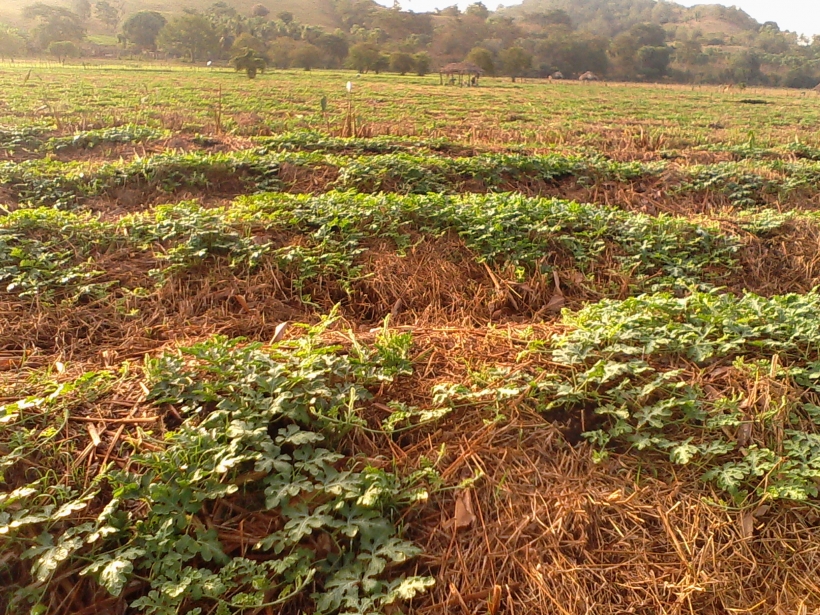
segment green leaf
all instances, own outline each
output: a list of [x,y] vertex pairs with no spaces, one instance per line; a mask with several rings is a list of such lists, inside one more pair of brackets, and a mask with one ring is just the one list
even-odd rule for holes
[[428,577],[412,577],[394,582],[383,602],[385,605],[394,603],[397,599],[406,601],[414,598],[418,595],[426,592],[435,585],[435,579]]
[[119,596],[133,570],[133,562],[129,559],[113,559],[104,567],[100,573],[100,583],[114,596]]
[[681,465],[686,465],[700,452],[699,448],[691,443],[692,438],[686,439],[686,441],[675,446],[670,451],[670,460],[674,463]]

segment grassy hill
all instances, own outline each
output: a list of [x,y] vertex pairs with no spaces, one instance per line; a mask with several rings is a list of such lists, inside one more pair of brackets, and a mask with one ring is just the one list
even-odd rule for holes
[[[303,23],[333,28],[340,26],[334,0],[264,0],[260,3],[265,5],[273,15],[285,11],[293,13],[296,19]],[[155,10],[167,15],[181,12],[185,7],[204,11],[217,0],[181,0],[180,2],[170,3],[164,0],[124,0],[124,16],[142,10]],[[20,14],[25,6],[33,4],[35,0],[1,0],[0,5],[0,20],[18,25],[27,25]],[[249,14],[252,7],[260,2],[256,0],[229,0],[228,4],[234,7],[239,13]],[[70,0],[45,0],[50,4],[71,6]]]
[[563,10],[571,17],[574,24],[581,29],[605,36],[612,36],[638,23],[653,22],[670,29],[677,27],[687,30],[699,30],[703,35],[723,34],[731,36],[747,30],[757,31],[761,25],[741,9],[719,5],[698,5],[690,8],[671,2],[657,2],[653,0],[524,0],[521,4],[502,10],[506,14],[517,18],[536,13],[544,13],[554,10]]
[[[549,12],[556,9],[566,11],[578,28],[609,37],[613,36],[637,23],[655,22],[669,29],[677,28],[683,31],[699,31],[704,35],[735,35],[746,30],[757,30],[761,25],[739,8],[716,5],[700,5],[688,8],[672,2],[658,2],[654,0],[525,0],[520,4],[500,10],[503,14],[522,19],[529,14]],[[329,28],[341,26],[336,0],[262,0],[263,4],[275,15],[284,11],[292,12],[299,22]],[[217,0],[184,0],[171,4],[164,0],[123,0],[123,16],[142,10],[155,10],[169,16],[188,8],[205,11]],[[0,0],[0,21],[23,27],[30,25],[21,17],[22,8],[38,0]],[[228,4],[241,13],[248,15],[258,0],[227,0]],[[41,0],[47,3],[71,7],[71,0]],[[91,23],[90,33],[101,33],[104,29],[101,24]]]

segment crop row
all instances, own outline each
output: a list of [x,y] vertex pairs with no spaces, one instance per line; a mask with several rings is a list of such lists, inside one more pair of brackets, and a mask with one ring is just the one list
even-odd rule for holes
[[460,158],[398,154],[375,155],[354,157],[298,152],[269,152],[264,149],[226,153],[163,154],[134,160],[99,163],[62,162],[49,159],[0,164],[0,182],[18,203],[30,206],[47,205],[71,210],[93,197],[112,196],[119,187],[167,194],[182,189],[226,189],[234,194],[274,190],[326,190],[331,189],[410,194],[544,190],[559,180],[571,179],[583,187],[603,182],[624,183],[659,181],[664,192],[674,199],[712,195],[740,208],[758,208],[768,203],[807,194],[820,188],[820,161],[783,161],[731,162],[678,168],[666,163],[618,162],[598,156],[563,155],[484,154]]
[[611,207],[581,204],[557,199],[524,197],[519,195],[369,195],[335,192],[317,196],[270,193],[239,198],[231,207],[204,209],[195,201],[166,205],[111,221],[87,213],[65,212],[49,208],[20,209],[0,219],[0,281],[8,291],[26,296],[103,294],[116,281],[106,277],[95,257],[117,249],[154,258],[160,279],[217,259],[239,270],[252,270],[265,261],[288,273],[298,295],[316,279],[334,279],[345,288],[361,276],[362,255],[371,248],[373,239],[388,240],[402,254],[420,242],[448,234],[457,236],[476,257],[522,283],[533,275],[549,273],[556,266],[573,270],[593,279],[606,268],[620,272],[636,291],[667,289],[679,291],[718,284],[737,267],[738,240],[716,228],[669,216],[652,217]]
[[[424,139],[395,136],[383,136],[367,138],[346,138],[329,136],[318,132],[302,131],[285,133],[273,136],[255,137],[251,140],[270,151],[295,151],[331,153],[368,154],[417,153],[432,152],[450,154],[461,152],[466,155],[480,151],[480,147],[470,148],[445,139]],[[777,147],[769,147],[758,145],[753,139],[745,143],[735,145],[719,143],[702,145],[691,150],[721,154],[728,154],[736,160],[754,160],[805,159],[820,162],[820,149],[797,140]],[[506,152],[526,154],[533,146],[507,145]],[[659,150],[659,156],[664,159],[673,159],[679,153],[673,150]]]
[[[269,136],[252,137],[253,141],[269,151],[316,152],[327,154],[359,154],[436,153],[468,155],[477,149],[456,143],[444,138],[424,138],[400,136],[387,136],[343,138],[314,131],[296,131]],[[169,131],[143,125],[131,124],[101,129],[84,130],[71,134],[59,134],[51,124],[35,124],[23,127],[0,129],[0,149],[9,152],[27,152],[44,154],[66,148],[91,149],[100,145],[113,145],[125,143],[141,143],[170,137]],[[703,145],[695,150],[730,154],[735,160],[799,158],[820,161],[820,148],[796,140],[776,147],[758,145],[753,139],[745,143],[733,145],[720,143]],[[660,151],[661,157],[674,157],[675,151]],[[520,149],[520,153],[526,153],[526,147],[511,146],[507,149]]]
[[[501,413],[511,400],[527,399],[530,407],[544,414],[585,415],[586,432],[581,435],[595,445],[600,460],[613,450],[638,455],[663,455],[674,464],[695,466],[735,507],[750,501],[785,499],[798,500],[817,499],[820,491],[820,297],[814,292],[804,295],[789,295],[764,298],[751,294],[738,298],[727,294],[695,293],[680,299],[667,294],[644,295],[620,301],[606,300],[591,305],[574,314],[564,314],[565,332],[550,339],[528,339],[528,349],[521,355],[529,367],[479,375],[471,387],[459,383],[441,386],[450,393],[450,404],[478,403]],[[544,370],[531,365],[540,357],[550,362]]]
[[17,129],[0,129],[0,149],[9,152],[47,153],[70,149],[74,150],[89,149],[104,145],[114,145],[132,143],[142,143],[169,137],[171,133],[166,130],[162,130],[136,125],[128,124],[119,127],[82,131],[70,135],[48,136],[52,131],[50,126],[33,126]]
[[[343,446],[345,434],[364,426],[361,411],[372,398],[370,391],[408,373],[409,337],[386,332],[370,346],[358,345],[348,353],[319,341],[320,327],[293,341],[265,349],[258,345],[244,346],[218,339],[149,360],[139,382],[112,370],[89,372],[72,381],[41,383],[49,392],[0,406],[0,551],[11,556],[4,569],[14,571],[15,583],[4,588],[7,607],[43,612],[37,605],[48,601],[48,589],[71,573],[88,578],[113,598],[127,601],[138,612],[152,614],[190,612],[232,613],[296,603],[313,613],[382,612],[390,605],[407,600],[432,585],[432,578],[407,575],[402,566],[421,550],[400,536],[399,514],[426,497],[424,474],[402,478]],[[108,399],[123,384],[139,391],[141,383],[148,399],[133,402],[155,417],[153,428],[163,432],[163,417],[179,417],[180,424],[161,437],[141,430],[139,441],[121,445],[129,462],[90,466],[75,463],[86,455],[77,444],[94,418],[84,414],[90,403]],[[220,523],[207,522],[215,507],[224,506]],[[406,428],[407,421],[395,416],[394,428]]]
[[[7,486],[0,494],[0,548],[15,555],[12,565],[31,567],[31,583],[9,589],[13,605],[36,604],[53,581],[69,570],[91,578],[116,597],[127,589],[133,607],[153,614],[185,610],[193,602],[221,612],[308,600],[317,612],[378,612],[431,586],[430,578],[402,576],[400,565],[420,552],[400,535],[396,518],[442,480],[432,466],[402,478],[347,450],[343,435],[363,429],[379,440],[424,423],[446,421],[450,413],[470,411],[500,422],[509,406],[525,404],[548,419],[563,414],[588,414],[585,434],[599,460],[617,450],[622,459],[636,456],[652,472],[662,473],[661,456],[676,465],[696,468],[703,480],[713,485],[719,506],[751,508],[769,500],[817,500],[820,481],[820,296],[816,292],[767,298],[696,292],[684,298],[658,294],[601,302],[564,317],[564,326],[551,336],[540,337],[530,330],[507,331],[527,346],[515,364],[470,371],[467,382],[441,382],[419,395],[422,405],[411,408],[396,398],[391,382],[414,377],[413,336],[384,328],[372,344],[354,343],[350,349],[323,341],[321,328],[269,348],[218,338],[146,361],[140,408],[176,425],[161,440],[142,433],[124,469],[108,463],[90,481],[67,432],[83,436],[89,405],[118,391],[140,390],[131,369],[85,373],[75,381],[45,384],[47,392],[0,406],[0,476]],[[381,393],[379,420],[366,413],[375,388]],[[207,525],[201,519],[216,507],[225,513],[219,524]]]
[[328,182],[330,188],[368,192],[384,191],[417,194],[436,192],[458,192],[465,181],[479,181],[485,190],[499,190],[514,181],[553,181],[573,176],[582,181],[608,180],[627,181],[660,171],[637,163],[619,163],[600,158],[588,158],[559,155],[534,156],[512,155],[485,155],[466,158],[441,158],[399,154],[352,157],[324,155],[320,153],[267,153],[263,150],[248,150],[228,154],[215,153],[164,154],[125,162],[87,163],[63,162],[47,159],[0,165],[0,182],[13,192],[19,202],[29,205],[49,205],[67,209],[75,207],[90,197],[103,196],[121,187],[142,188],[169,193],[179,189],[206,189],[226,183],[241,191],[261,191],[286,188],[281,170],[287,165],[294,172],[301,169],[304,177],[310,177],[319,169],[330,169],[336,177]]

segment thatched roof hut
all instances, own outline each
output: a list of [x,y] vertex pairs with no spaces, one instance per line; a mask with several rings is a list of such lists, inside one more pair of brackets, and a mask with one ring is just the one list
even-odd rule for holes
[[598,81],[599,79],[595,74],[590,71],[588,71],[584,73],[579,77],[579,81]]
[[565,78],[564,74],[560,71],[556,71],[550,75],[550,78],[556,80],[561,80],[565,79]]
[[456,75],[458,78],[458,84],[463,86],[464,76],[468,76],[468,85],[475,85],[484,72],[480,67],[475,64],[469,62],[450,63],[440,69],[440,82],[444,84],[444,75],[448,75],[450,82],[455,82]]

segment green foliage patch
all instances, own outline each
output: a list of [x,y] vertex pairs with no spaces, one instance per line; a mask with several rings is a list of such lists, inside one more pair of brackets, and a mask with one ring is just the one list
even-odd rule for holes
[[346,138],[329,136],[320,132],[310,131],[296,131],[273,136],[256,137],[252,140],[262,148],[260,152],[268,153],[285,151],[302,152],[314,151],[329,154],[353,153],[360,154],[384,154],[433,152],[448,153],[470,149],[443,138],[435,139],[423,139],[394,136],[380,136],[365,138]]
[[[5,485],[0,494],[0,546],[5,553],[14,552],[30,570],[29,582],[6,588],[10,608],[41,610],[50,585],[68,570],[92,578],[115,597],[129,588],[131,608],[157,615],[240,612],[295,603],[314,613],[380,613],[389,605],[408,600],[432,585],[430,578],[406,575],[406,563],[421,552],[401,537],[400,514],[426,494],[416,479],[405,480],[348,449],[344,437],[364,425],[361,412],[371,398],[370,390],[409,372],[395,362],[407,354],[412,339],[385,333],[373,347],[357,344],[349,351],[319,340],[326,323],[291,341],[267,347],[218,338],[146,361],[145,369],[154,410],[163,414],[172,406],[183,423],[163,433],[142,432],[148,447],[135,449],[125,470],[110,463],[95,475],[77,476],[63,483],[60,464],[72,468],[71,443],[56,437],[87,404],[106,394],[116,376],[107,372],[88,374],[69,384],[54,386],[50,394],[0,406],[0,467]],[[210,523],[215,509],[223,510],[221,523]],[[20,469],[27,468],[24,481],[19,480]]]
[[43,145],[43,151],[58,151],[70,149],[93,149],[102,145],[112,145],[147,142],[169,137],[171,132],[144,126],[129,124],[123,126],[79,132],[69,136],[55,137],[49,138]]
[[[283,166],[302,171],[306,178],[320,169],[335,171],[336,179],[329,180],[321,188],[407,194],[482,192],[536,189],[570,178],[580,185],[664,180],[667,191],[680,197],[712,193],[724,198],[739,209],[761,209],[771,202],[810,193],[820,187],[820,163],[810,160],[748,160],[676,168],[671,176],[668,162],[620,162],[595,154],[546,154],[538,155],[486,153],[462,157],[444,157],[396,145],[385,139],[317,139],[309,133],[303,143],[299,134],[268,139],[277,145],[229,153],[194,152],[181,154],[167,153],[126,161],[95,163],[61,162],[46,158],[17,163],[0,163],[0,184],[6,185],[24,206],[52,206],[65,209],[77,208],[93,197],[115,196],[118,188],[142,190],[154,197],[156,192],[170,194],[180,190],[207,190],[227,186],[230,192],[243,193],[290,189],[281,172]],[[88,134],[56,141],[54,147],[67,147],[76,142],[92,147],[98,137]],[[127,132],[120,136],[124,142],[137,137]],[[362,155],[343,155],[334,152],[368,152]]]
[[587,158],[554,154],[539,156],[487,154],[463,158],[442,158],[401,153],[385,155],[350,157],[314,152],[287,152],[267,153],[264,149],[228,153],[161,154],[143,159],[97,164],[64,163],[47,159],[0,165],[0,183],[8,185],[17,195],[18,201],[28,206],[48,205],[63,208],[76,208],[89,198],[109,194],[117,188],[147,189],[168,193],[181,189],[206,189],[220,183],[233,182],[238,192],[263,191],[282,188],[280,170],[283,164],[301,168],[310,173],[320,167],[336,169],[339,178],[327,188],[355,189],[362,192],[388,191],[406,194],[447,193],[459,192],[465,181],[479,181],[486,190],[497,191],[508,189],[511,183],[525,181],[551,182],[570,176],[586,183],[602,180],[628,181],[659,173],[663,165],[647,165],[640,163],[620,163],[599,157]]
[[76,299],[103,295],[107,286],[94,281],[102,272],[94,264],[92,255],[96,247],[106,240],[106,225],[91,216],[45,208],[21,210],[0,219],[0,283],[6,291],[25,297],[36,297],[46,300],[58,297]]
[[204,209],[196,201],[162,206],[151,211],[125,216],[116,222],[44,208],[18,210],[0,220],[0,280],[11,292],[33,294],[78,288],[95,277],[94,254],[111,247],[147,254],[159,264],[155,272],[162,279],[179,272],[190,271],[210,259],[218,259],[237,271],[250,271],[267,261],[286,273],[299,294],[319,279],[338,281],[346,290],[361,274],[361,255],[370,249],[370,239],[388,239],[401,254],[415,242],[451,233],[459,236],[479,261],[510,271],[521,281],[536,273],[546,273],[560,263],[594,275],[598,260],[607,256],[632,282],[635,289],[686,289],[716,285],[737,266],[738,241],[719,230],[674,217],[637,214],[615,208],[509,194],[489,195],[369,195],[335,192],[316,196],[272,193],[240,198],[232,207]]
[[133,143],[142,143],[167,138],[171,133],[165,130],[133,124],[126,124],[121,126],[80,131],[70,135],[48,136],[54,132],[54,127],[49,125],[38,126],[34,125],[13,129],[0,129],[0,148],[12,152],[24,152],[44,154],[68,150],[91,149],[104,145],[113,145]]
[[51,126],[29,125],[13,128],[4,128],[0,129],[0,149],[8,151],[36,151],[40,149],[44,142],[44,135],[53,128]]
[[[545,373],[529,370],[510,374],[476,395],[486,403],[504,393],[507,400],[524,394],[548,417],[553,413],[574,415],[594,411],[585,437],[597,447],[596,457],[606,457],[610,450],[645,456],[660,453],[674,464],[699,467],[704,479],[726,493],[738,506],[747,498],[801,500],[816,499],[820,493],[820,321],[820,295],[815,293],[764,298],[750,294],[740,297],[710,293],[694,293],[683,299],[664,294],[639,296],[622,301],[605,300],[563,317],[569,330],[550,340],[532,340],[526,355],[546,353],[554,367]],[[453,400],[466,399],[477,393],[454,389]],[[720,377],[731,372],[733,385],[720,384]]]
[[0,184],[5,184],[16,194],[19,202],[27,207],[48,206],[64,209],[75,209],[89,198],[106,195],[118,188],[127,187],[131,189],[170,194],[179,189],[208,189],[221,182],[233,182],[240,193],[252,183],[258,191],[278,188],[279,166],[284,160],[272,160],[247,152],[236,154],[205,154],[196,152],[184,154],[162,154],[146,158],[137,158],[129,162],[81,163],[56,161],[52,159],[41,159],[22,162],[0,164]]
[[[752,493],[759,497],[797,499],[817,498],[820,481],[820,419],[816,411],[820,358],[819,294],[787,295],[768,299],[749,294],[742,297],[697,293],[682,299],[663,295],[632,298],[622,302],[603,301],[565,319],[574,330],[557,340],[553,360],[572,368],[572,377],[556,386],[557,397],[546,409],[573,407],[590,402],[605,420],[605,427],[586,435],[599,445],[620,444],[639,451],[647,449],[666,452],[673,463],[696,463],[704,468],[704,477],[740,500]],[[751,390],[733,390],[711,395],[700,383],[716,370],[730,368],[752,382],[772,381],[771,398],[762,404]],[[740,435],[746,429],[751,438]]]

